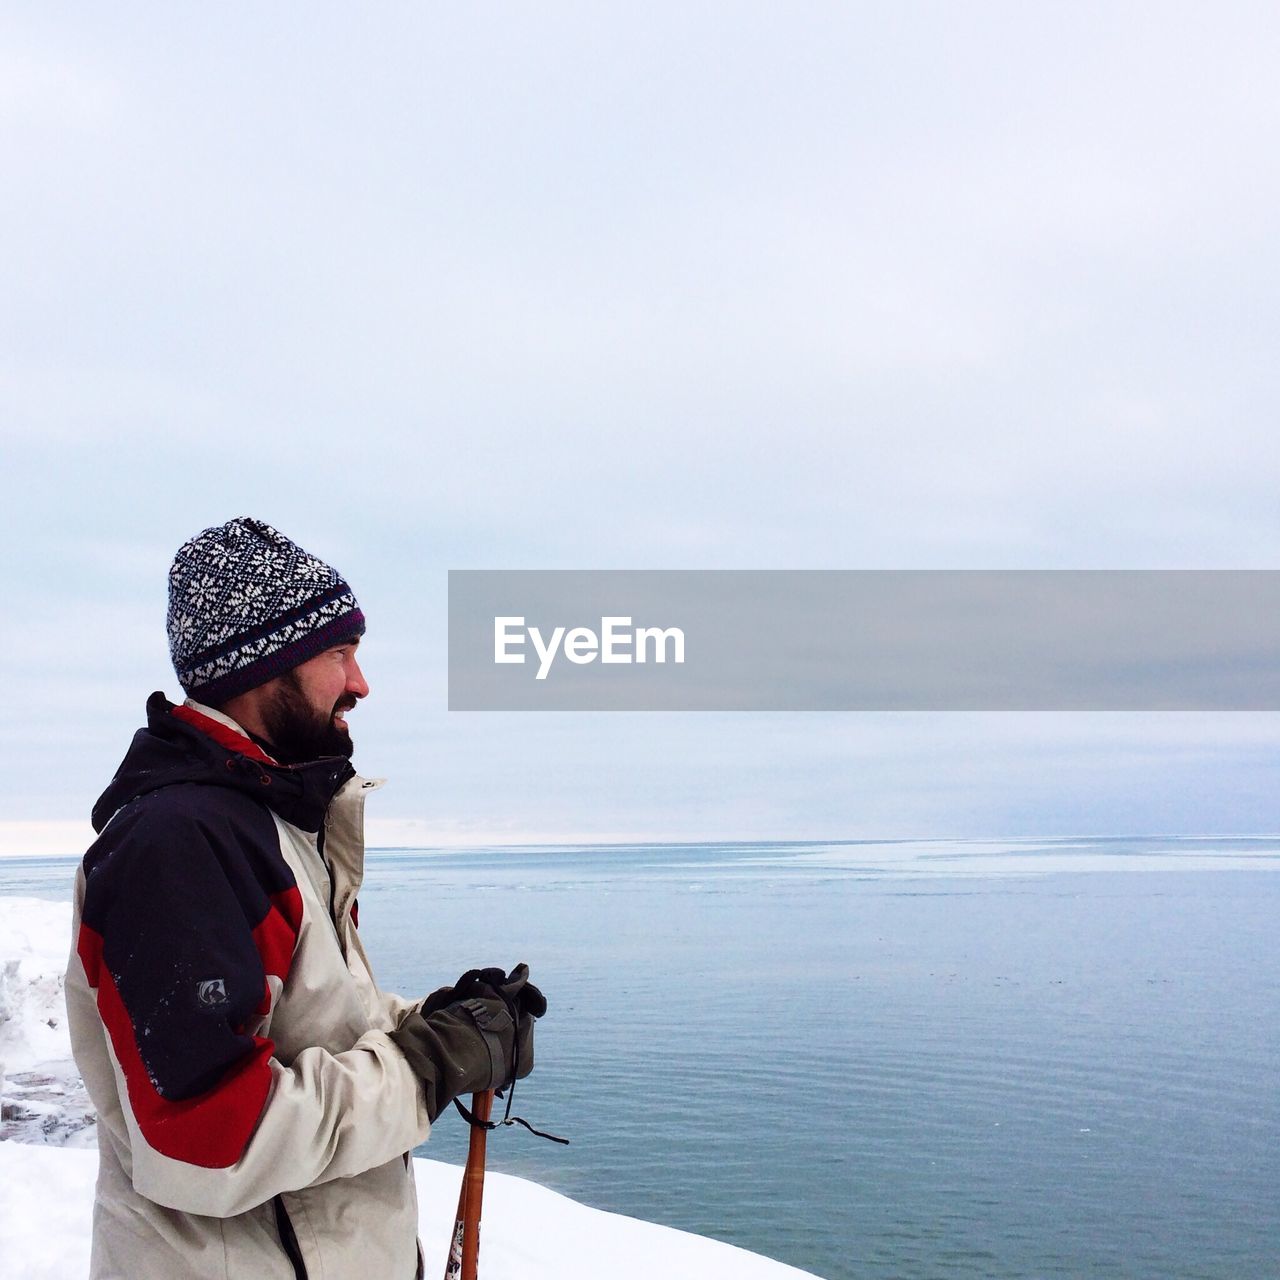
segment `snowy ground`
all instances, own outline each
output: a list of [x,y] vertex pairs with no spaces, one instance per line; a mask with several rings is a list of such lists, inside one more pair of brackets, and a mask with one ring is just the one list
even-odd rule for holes
[[[0,1280],[82,1280],[88,1270],[96,1151],[81,1149],[96,1145],[93,1117],[70,1055],[62,999],[62,975],[69,951],[70,907],[31,899],[0,897],[0,1097],[4,1115],[0,1146]],[[713,1240],[587,1207],[522,1179],[491,1172],[486,1178],[481,1273],[485,1280],[649,1280],[656,1275],[692,1280],[801,1280],[809,1274]],[[415,1160],[420,1206],[420,1235],[428,1257],[443,1269],[462,1170],[431,1160]]]

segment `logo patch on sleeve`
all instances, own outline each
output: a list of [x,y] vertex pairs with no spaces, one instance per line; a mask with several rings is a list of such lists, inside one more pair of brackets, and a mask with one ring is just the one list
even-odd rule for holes
[[215,1006],[227,1004],[229,1000],[224,979],[219,978],[200,981],[197,985],[197,995],[200,1002],[207,1006]]

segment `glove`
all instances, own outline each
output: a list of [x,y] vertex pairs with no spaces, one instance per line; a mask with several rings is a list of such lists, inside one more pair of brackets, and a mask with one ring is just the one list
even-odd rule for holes
[[529,1074],[533,1066],[533,1022],[546,1011],[546,999],[528,980],[528,966],[520,965],[507,976],[500,969],[470,970],[452,987],[442,988],[427,998],[419,1009],[408,1014],[390,1035],[423,1083],[429,1121],[433,1121],[450,1101],[463,1094],[502,1087]]
[[534,1018],[542,1017],[547,1007],[545,998],[537,987],[528,982],[528,965],[520,964],[507,975],[500,969],[493,967],[469,970],[460,977],[454,985],[440,988],[427,997],[419,1007],[424,1016],[466,998],[491,998],[496,996],[512,1006],[515,1017],[528,1013]]

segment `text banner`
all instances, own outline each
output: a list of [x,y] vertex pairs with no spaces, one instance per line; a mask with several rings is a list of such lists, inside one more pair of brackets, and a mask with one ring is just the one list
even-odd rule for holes
[[1280,710],[1280,571],[454,571],[449,572],[449,706],[451,710],[880,710]]

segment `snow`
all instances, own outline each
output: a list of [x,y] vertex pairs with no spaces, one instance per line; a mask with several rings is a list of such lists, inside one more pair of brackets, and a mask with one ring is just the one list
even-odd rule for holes
[[67,1040],[63,1020],[62,975],[67,959],[72,914],[70,905],[31,899],[0,899],[0,938],[4,938],[0,955],[0,1059],[14,1070],[24,1070],[49,1057],[66,1056]]
[[[700,1280],[803,1280],[809,1274],[716,1241],[584,1206],[528,1181],[490,1171],[486,1176],[480,1271],[484,1280],[645,1280],[658,1276],[688,1277]],[[28,1146],[2,1141],[0,1153],[0,1280],[82,1280],[89,1270],[90,1224],[97,1159],[95,1152]],[[462,1170],[439,1162],[419,1159],[414,1161],[420,1201],[420,1235],[428,1262],[428,1273],[443,1272]]]
[[[0,1141],[0,1280],[81,1280],[88,1272],[97,1151],[78,1148],[95,1145],[94,1121],[71,1057],[62,1001],[62,978],[69,948],[70,906],[25,898],[0,898],[0,1093],[4,1118]],[[706,1280],[803,1280],[807,1273],[717,1241],[585,1206],[526,1180],[490,1171],[486,1176],[480,1272],[484,1280],[638,1280],[658,1275]],[[443,1271],[461,1179],[461,1168],[418,1158],[415,1165],[420,1205],[420,1234],[431,1270]]]
[[71,925],[71,905],[24,898],[0,898],[0,1139],[65,1146],[95,1146],[94,1118],[88,1098],[71,1057],[63,996],[63,976],[68,956]]

